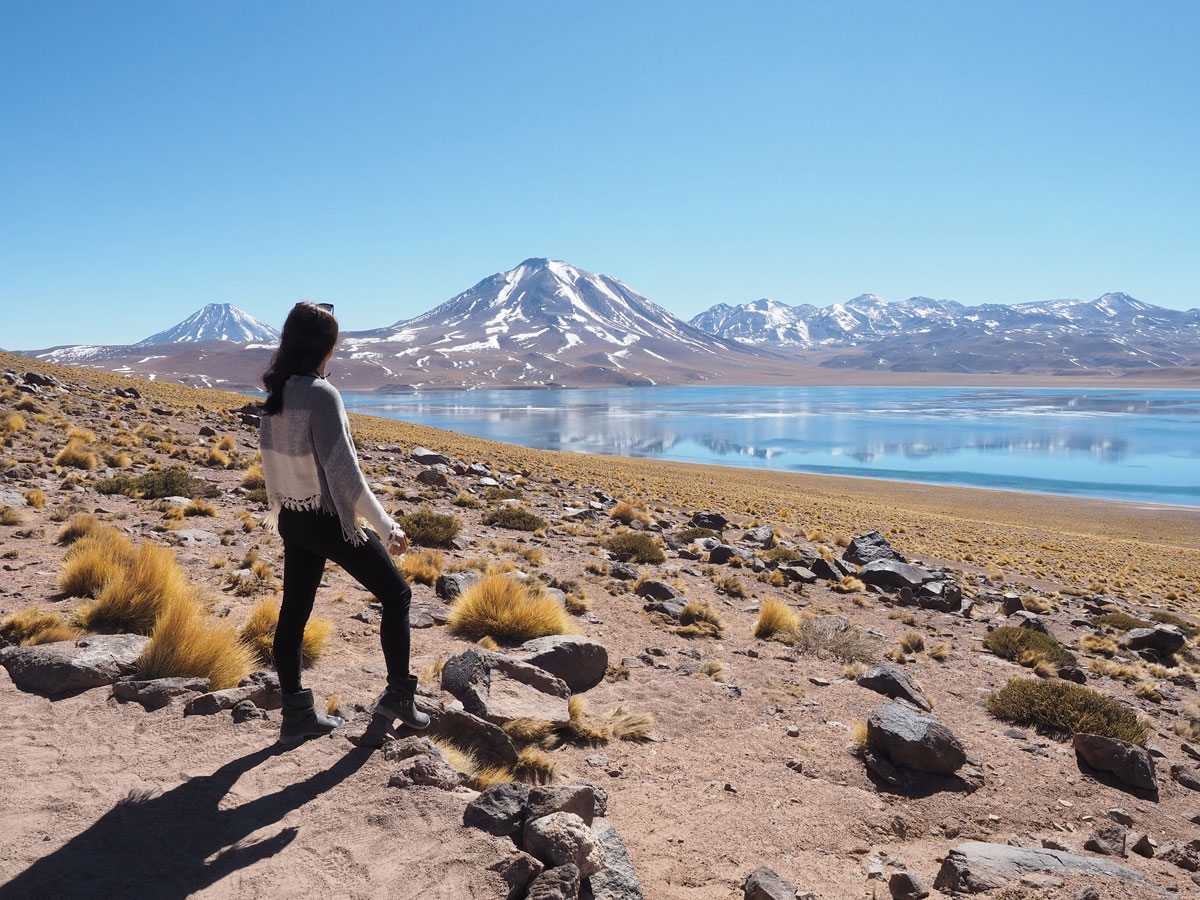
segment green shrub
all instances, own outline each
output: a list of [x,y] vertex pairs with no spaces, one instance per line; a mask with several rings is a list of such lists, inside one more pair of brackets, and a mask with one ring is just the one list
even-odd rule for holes
[[1123,612],[1104,613],[1094,618],[1092,622],[1103,627],[1111,627],[1122,632],[1138,628],[1152,628],[1154,623],[1143,619],[1138,618]]
[[113,478],[97,480],[95,489],[102,494],[119,494],[146,499],[157,499],[173,496],[192,498],[212,498],[220,496],[221,490],[215,485],[190,475],[185,467],[175,466],[138,476],[117,476]]
[[435,513],[429,506],[423,506],[415,512],[400,516],[396,520],[414,545],[430,547],[447,547],[459,533],[461,526],[459,522],[454,516]]
[[487,489],[484,495],[485,499],[491,502],[512,499],[520,499],[523,495],[521,490],[514,488],[497,486]]
[[712,537],[719,537],[718,533],[708,528],[692,526],[674,533],[674,537],[685,543],[690,543],[703,538]]
[[483,515],[482,521],[484,525],[492,525],[515,530],[532,532],[546,527],[547,521],[521,507],[501,507],[490,510]]
[[777,546],[760,554],[761,558],[769,560],[775,560],[783,562],[791,562],[799,559],[803,556],[796,549],[789,547]]
[[665,555],[659,541],[651,535],[644,533],[631,532],[610,537],[604,541],[604,546],[615,556],[640,563],[662,563],[665,559]]
[[1155,622],[1177,626],[1189,636],[1195,636],[1197,632],[1197,626],[1192,622],[1180,616],[1168,611],[1158,610],[1148,612],[1148,617]]
[[1009,660],[1020,662],[1027,653],[1036,654],[1056,666],[1076,665],[1076,657],[1051,636],[1028,628],[1003,626],[987,634],[983,641],[984,646],[996,655]]
[[1003,688],[987,697],[987,708],[991,714],[1004,721],[1037,727],[1063,734],[1087,733],[1100,735],[1141,745],[1148,739],[1150,725],[1131,708],[1095,690],[1068,682],[1014,677]]

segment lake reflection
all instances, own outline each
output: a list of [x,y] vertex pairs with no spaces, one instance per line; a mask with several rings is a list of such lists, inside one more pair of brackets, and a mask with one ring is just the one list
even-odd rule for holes
[[806,387],[661,387],[572,391],[444,391],[395,394],[343,391],[349,409],[421,423],[487,438],[539,448],[712,463],[1181,504],[1200,506],[1200,391],[1068,391],[1056,390]]

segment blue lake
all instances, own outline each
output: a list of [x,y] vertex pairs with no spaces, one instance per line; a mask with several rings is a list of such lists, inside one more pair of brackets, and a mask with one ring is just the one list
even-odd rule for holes
[[538,448],[841,475],[1200,506],[1200,391],[808,387],[660,387],[595,390],[436,391],[396,394],[344,391],[348,409],[419,423],[481,437]]

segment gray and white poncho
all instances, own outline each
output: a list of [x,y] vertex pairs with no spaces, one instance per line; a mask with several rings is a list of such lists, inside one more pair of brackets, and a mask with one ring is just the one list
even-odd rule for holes
[[297,510],[320,510],[338,515],[345,539],[356,547],[367,539],[358,519],[363,519],[385,540],[399,528],[371,492],[360,469],[343,403],[338,390],[325,380],[311,375],[292,375],[283,386],[283,408],[276,414],[261,417],[260,447],[269,511],[266,521],[268,528],[277,532],[278,515],[282,508]]

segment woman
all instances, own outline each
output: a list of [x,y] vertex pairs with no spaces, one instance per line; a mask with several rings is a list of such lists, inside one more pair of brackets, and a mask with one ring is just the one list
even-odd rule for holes
[[[340,394],[326,379],[326,367],[337,342],[339,329],[330,304],[297,303],[286,319],[279,346],[263,379],[268,392],[259,434],[262,464],[270,509],[268,524],[276,527],[284,546],[283,601],[274,640],[274,658],[283,694],[281,741],[292,742],[323,735],[343,724],[343,719],[317,713],[311,691],[301,687],[301,643],[327,559],[332,559],[382,603],[380,638],[388,676],[387,688],[375,703],[375,714],[401,720],[411,728],[425,728],[430,720],[413,703],[418,678],[409,673],[409,612],[411,589],[388,554],[403,554],[410,546],[407,537],[377,501],[361,473]],[[375,531],[364,530],[358,522],[361,516]]]

